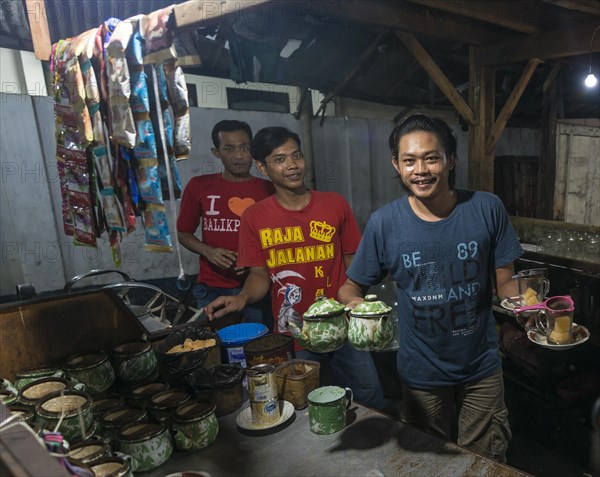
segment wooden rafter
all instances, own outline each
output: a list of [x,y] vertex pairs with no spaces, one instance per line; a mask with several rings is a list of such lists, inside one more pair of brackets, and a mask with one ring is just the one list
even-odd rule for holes
[[[541,33],[524,37],[511,39],[498,43],[477,47],[476,54],[476,64],[491,66],[497,66],[525,61],[531,58],[539,58],[543,60],[586,54],[590,52],[590,43],[594,30],[598,27],[598,23],[587,23],[574,28]],[[594,52],[600,51],[600,42],[595,42],[592,48]]]
[[250,2],[242,2],[238,0],[222,0],[218,1],[210,0],[191,0],[174,6],[174,11],[175,21],[177,28],[182,28],[193,27],[202,24],[209,24],[229,16],[249,14],[253,11],[259,10],[269,3],[269,0],[253,0]]
[[458,92],[454,86],[450,82],[435,62],[412,34],[404,32],[396,32],[396,34],[421,65],[427,72],[432,79],[441,90],[463,118],[471,125],[473,122],[473,112],[471,108]]
[[[343,0],[337,4],[336,10],[331,13],[352,21],[368,25],[405,31],[430,37],[446,39],[459,39],[468,45],[477,45],[503,40],[503,36],[494,32],[482,25],[478,25],[473,22],[456,18],[449,18],[445,13],[418,11],[407,4],[398,9],[398,2],[394,1],[385,2],[363,1],[353,1]],[[322,2],[327,6],[331,2]]]
[[535,58],[530,60],[525,68],[498,116],[487,139],[485,150],[486,154],[491,154],[495,146],[510,117],[522,95],[530,79],[538,65],[541,63],[541,59]]
[[380,32],[361,55],[358,61],[350,71],[344,75],[340,82],[336,85],[335,89],[327,94],[322,101],[320,106],[314,116],[318,116],[320,112],[324,110],[328,102],[332,100],[355,76],[365,63],[372,55],[385,37],[389,33],[388,29]]
[[37,59],[45,61],[50,58],[52,48],[45,5],[45,0],[26,0],[26,7],[31,33],[35,56]]
[[517,31],[530,34],[540,31],[534,23],[538,16],[537,11],[532,11],[530,2],[514,1],[512,2],[488,0],[484,1],[464,1],[460,2],[455,0],[408,0],[414,3],[482,21],[501,26]]
[[596,16],[600,16],[600,7],[597,0],[542,0],[543,2],[552,4],[559,7],[570,10],[578,11]]

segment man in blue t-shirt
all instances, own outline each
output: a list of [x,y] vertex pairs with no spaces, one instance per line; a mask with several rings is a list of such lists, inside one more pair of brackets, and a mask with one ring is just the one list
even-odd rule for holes
[[402,420],[450,440],[479,453],[503,462],[511,434],[504,399],[504,388],[498,342],[492,310],[493,286],[501,297],[518,294],[513,263],[523,252],[501,201],[494,194],[455,189],[456,139],[445,121],[415,114],[393,129],[389,140],[393,164],[408,194],[372,213],[353,262],[347,272],[348,280],[339,291],[339,299],[352,308],[361,302],[369,287],[381,281],[389,274],[396,281],[400,335],[400,344],[397,356],[397,370],[402,383]]

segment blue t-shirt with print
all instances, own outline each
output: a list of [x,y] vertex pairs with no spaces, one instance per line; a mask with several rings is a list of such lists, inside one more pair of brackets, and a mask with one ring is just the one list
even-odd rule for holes
[[492,312],[492,282],[495,270],[512,262],[521,255],[523,251],[504,207],[499,198],[491,193],[457,190],[457,206],[448,217],[436,222],[423,221],[413,212],[406,196],[386,205],[372,214],[367,224],[362,240],[347,274],[353,281],[365,285],[372,285],[381,281],[388,273],[398,285],[397,293],[400,339],[397,361],[398,374],[408,386],[422,389],[467,383],[491,375],[501,367],[494,318]]

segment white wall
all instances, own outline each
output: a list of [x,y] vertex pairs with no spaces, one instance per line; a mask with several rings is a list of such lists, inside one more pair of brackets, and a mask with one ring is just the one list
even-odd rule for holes
[[0,92],[4,93],[21,94],[26,94],[32,96],[45,96],[49,94],[45,79],[41,61],[35,58],[34,52],[22,51],[0,48]]

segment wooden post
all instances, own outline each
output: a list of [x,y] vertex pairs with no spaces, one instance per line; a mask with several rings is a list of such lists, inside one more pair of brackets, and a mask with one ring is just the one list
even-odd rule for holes
[[469,127],[468,142],[469,146],[468,159],[468,188],[474,190],[493,191],[494,175],[494,159],[493,154],[486,154],[485,146],[487,137],[491,128],[495,112],[495,69],[478,65],[475,60],[475,50],[471,47],[470,56],[470,85],[469,98],[470,106],[473,112],[473,123]]
[[537,185],[537,193],[536,218],[552,220],[553,216],[554,192],[556,172],[556,137],[559,97],[557,83],[556,79],[561,67],[560,63],[556,63],[549,75],[543,86],[543,100],[542,123],[540,141],[540,154],[538,166]]
[[26,7],[31,33],[34,49],[35,57],[40,60],[46,61],[50,59],[52,45],[47,20],[47,16],[44,0],[26,0]]

